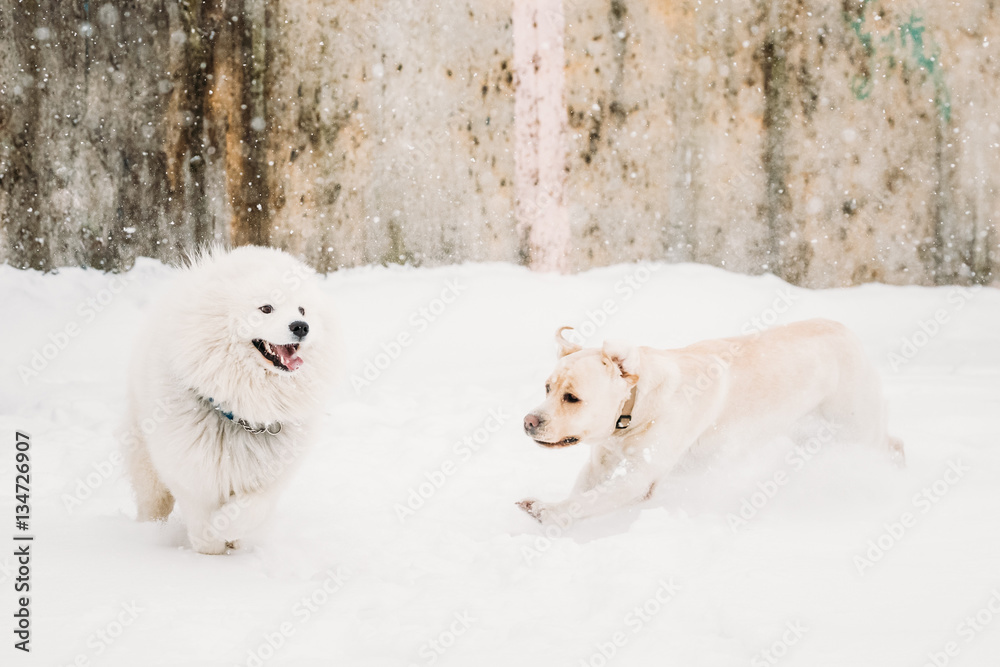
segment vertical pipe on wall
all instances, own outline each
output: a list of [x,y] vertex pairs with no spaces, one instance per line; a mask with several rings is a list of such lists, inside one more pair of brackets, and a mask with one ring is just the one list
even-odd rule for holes
[[570,234],[569,221],[564,199],[566,114],[563,98],[565,76],[563,38],[565,19],[561,0],[514,0],[513,18],[515,92],[515,210],[522,241],[523,255],[530,268],[541,271],[563,271],[567,269]]

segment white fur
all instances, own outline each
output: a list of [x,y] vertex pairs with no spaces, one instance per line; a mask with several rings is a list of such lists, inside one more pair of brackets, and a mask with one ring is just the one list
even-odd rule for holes
[[[529,498],[517,504],[541,522],[561,522],[602,513],[643,500],[693,447],[712,449],[732,440],[759,442],[790,433],[802,419],[814,413],[830,422],[838,439],[860,442],[885,451],[902,464],[903,443],[887,435],[885,408],[878,373],[867,358],[858,339],[842,325],[826,320],[810,320],[739,338],[705,341],[679,350],[659,350],[608,342],[603,349],[581,349],[556,334],[560,360],[547,382],[548,398],[525,419],[525,430],[534,440],[548,447],[566,447],[582,441],[591,444],[591,456],[569,498],[553,504]],[[634,386],[636,399],[628,429],[615,430],[615,423]]]
[[[213,249],[194,260],[154,309],[137,343],[130,370],[124,451],[138,506],[138,520],[165,520],[178,500],[193,548],[202,553],[220,554],[266,518],[311,438],[314,421],[320,416],[333,365],[332,324],[326,299],[317,288],[313,271],[286,253],[270,248],[244,247],[228,252]],[[275,367],[250,342],[261,338],[277,345],[297,342],[288,325],[296,321],[308,322],[309,330],[296,353],[305,363],[291,373]],[[212,407],[208,400],[255,426],[280,423],[279,433],[250,433]],[[269,315],[260,311],[264,304],[273,307]]]

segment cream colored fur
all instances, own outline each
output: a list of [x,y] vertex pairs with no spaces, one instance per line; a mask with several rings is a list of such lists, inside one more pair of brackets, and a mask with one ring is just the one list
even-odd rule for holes
[[[517,504],[541,522],[580,518],[610,511],[645,499],[693,447],[712,449],[734,439],[759,442],[790,433],[795,425],[812,413],[832,423],[839,440],[859,442],[882,450],[902,464],[903,444],[886,434],[886,414],[880,379],[857,338],[844,325],[826,320],[811,320],[771,329],[751,336],[705,341],[675,351],[608,343],[601,349],[582,349],[556,334],[561,357],[547,383],[547,399],[525,419],[525,431],[541,445],[553,448],[585,442],[591,445],[590,461],[581,472],[570,498],[552,504],[529,498]],[[616,430],[615,424],[634,386],[636,399],[628,429]]]

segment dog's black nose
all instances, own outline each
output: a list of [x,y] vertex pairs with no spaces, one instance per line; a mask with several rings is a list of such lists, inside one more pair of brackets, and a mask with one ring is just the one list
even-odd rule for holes
[[540,418],[536,415],[532,414],[528,414],[524,419],[524,430],[529,434],[534,434],[541,422]]
[[289,329],[294,335],[300,339],[304,338],[309,333],[309,325],[303,321],[296,321],[289,324]]

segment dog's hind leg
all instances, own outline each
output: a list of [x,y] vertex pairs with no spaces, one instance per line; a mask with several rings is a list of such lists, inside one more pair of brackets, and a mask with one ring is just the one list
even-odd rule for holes
[[140,521],[155,521],[166,520],[174,507],[174,497],[163,483],[153,466],[145,441],[138,430],[134,429],[125,440],[124,452],[128,471],[135,495],[138,510],[136,518]]
[[883,398],[881,381],[876,370],[866,365],[854,370],[849,382],[842,382],[835,393],[826,399],[819,409],[820,415],[828,421],[838,439],[856,442],[885,451],[893,462],[900,466],[906,465],[902,441],[888,434],[887,429],[888,416],[887,401]]
[[889,435],[887,439],[890,451],[890,456],[892,460],[898,467],[903,468],[906,464],[906,459],[904,446],[902,440],[896,437]]

